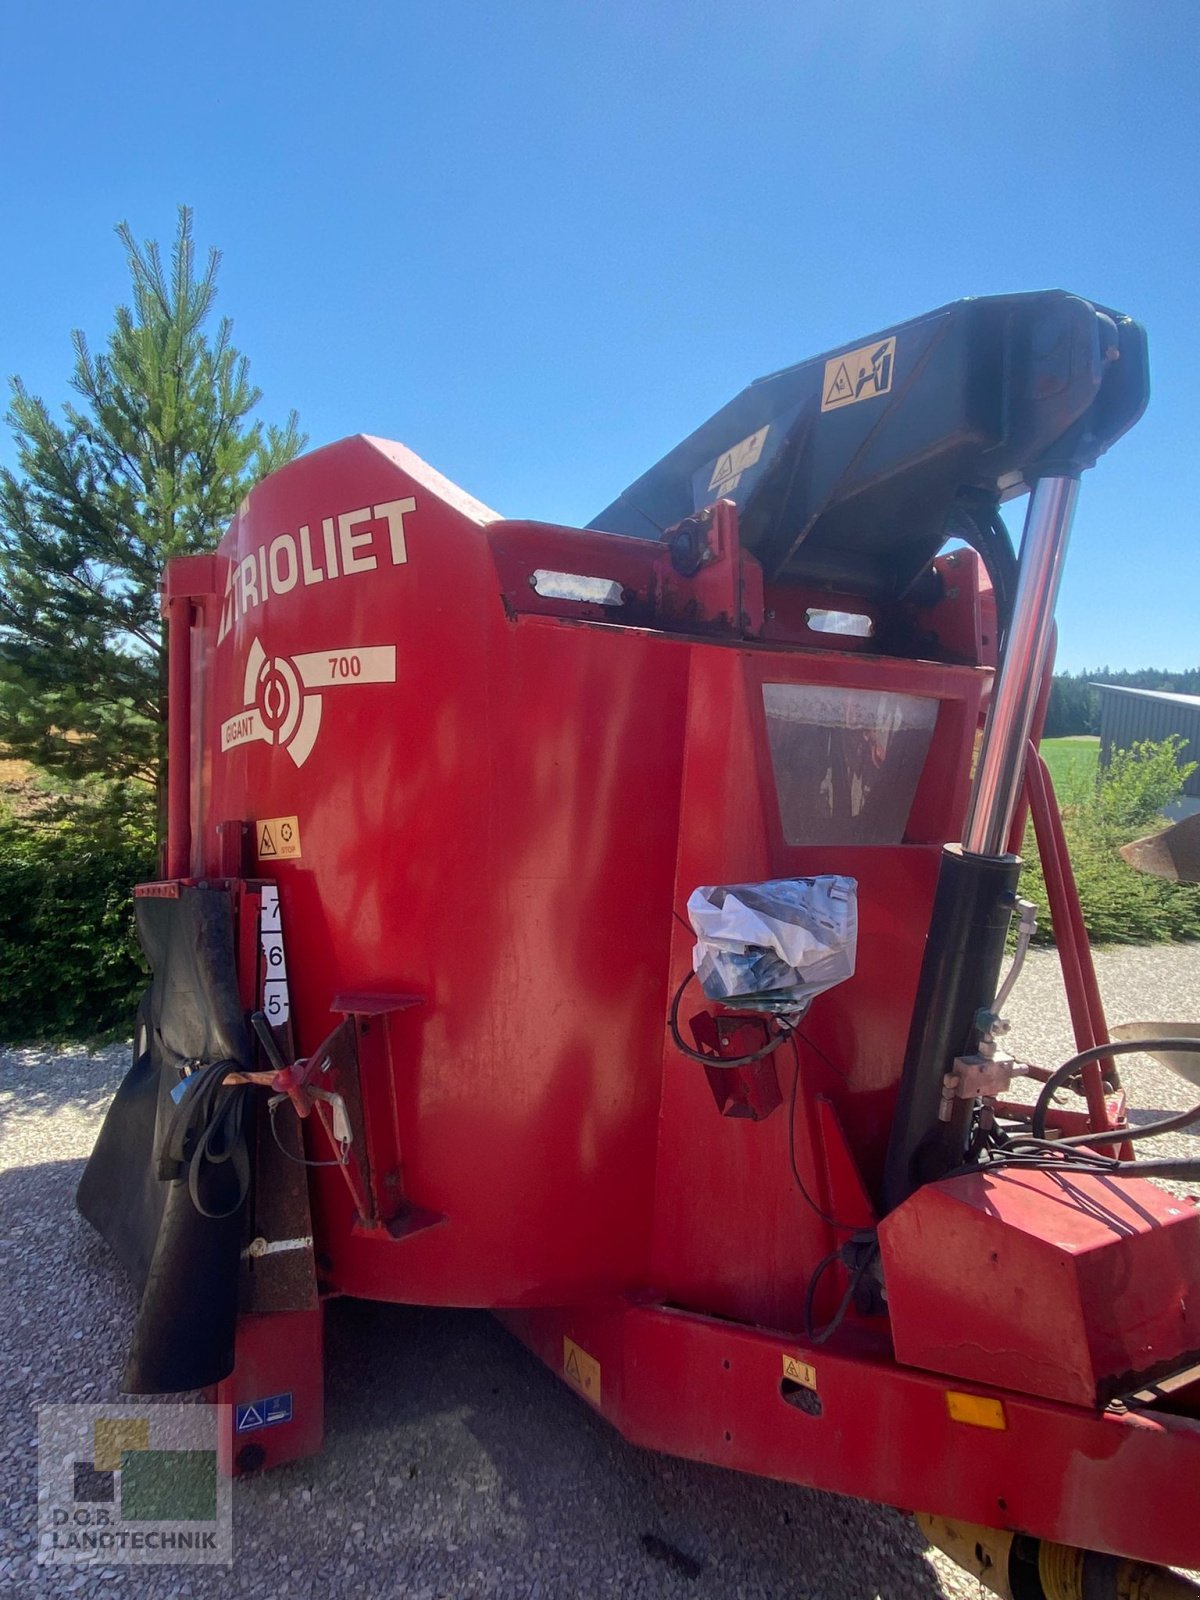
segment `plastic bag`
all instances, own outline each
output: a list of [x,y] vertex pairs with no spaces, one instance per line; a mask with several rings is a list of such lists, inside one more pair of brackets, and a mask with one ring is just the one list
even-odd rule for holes
[[857,883],[848,876],[825,875],[746,884],[697,888],[688,899],[687,910],[697,941],[694,952],[694,968],[707,997],[716,1001],[746,996],[776,1003],[794,999],[797,1008],[854,973],[857,935]]

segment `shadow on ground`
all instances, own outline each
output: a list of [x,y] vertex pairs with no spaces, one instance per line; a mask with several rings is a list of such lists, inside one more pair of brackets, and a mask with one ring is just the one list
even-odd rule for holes
[[[186,1574],[191,1596],[356,1594],[368,1589],[431,1600],[444,1596],[554,1600],[587,1596],[787,1597],[791,1600],[935,1600],[942,1592],[910,1519],[888,1510],[647,1453],[629,1445],[485,1313],[338,1301],[327,1307],[327,1446],[321,1455],[237,1485],[234,1570],[194,1568]],[[0,1262],[11,1297],[3,1351],[4,1521],[0,1550],[20,1573],[24,1593],[94,1595],[126,1587],[140,1598],[181,1593],[179,1569],[114,1569],[114,1576],[34,1566],[36,1404],[114,1400],[136,1300],[126,1277],[74,1210],[73,1195],[84,1162],[77,1159],[28,1165],[0,1173]]]

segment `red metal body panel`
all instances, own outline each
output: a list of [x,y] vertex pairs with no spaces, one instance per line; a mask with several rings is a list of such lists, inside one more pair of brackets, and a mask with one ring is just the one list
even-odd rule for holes
[[[1194,1568],[1200,1556],[1200,1529],[1194,1514],[1195,1473],[1200,1445],[1200,1421],[1190,1416],[1090,1411],[974,1384],[970,1393],[1001,1408],[1001,1427],[954,1421],[946,1396],[963,1386],[895,1363],[885,1341],[859,1326],[835,1348],[810,1349],[783,1330],[755,1328],[668,1308],[624,1302],[564,1310],[505,1313],[502,1319],[553,1369],[565,1375],[564,1337],[593,1357],[600,1367],[600,1411],[634,1443],[718,1465],[916,1510],[935,1504],[943,1515],[1143,1560]],[[784,1400],[784,1358],[809,1365],[820,1405],[818,1415]]]
[[[231,1477],[318,1453],[324,1438],[322,1365],[323,1361],[323,1320],[321,1307],[266,1315],[244,1314],[238,1320],[235,1372],[217,1387],[215,1401],[223,1408],[218,1436],[218,1463],[221,1471]],[[276,1422],[263,1419],[265,1425],[237,1428],[238,1410],[280,1395],[288,1398],[288,1419]]]
[[[860,972],[813,1015],[812,1040],[840,1063],[805,1072],[805,1092],[831,1096],[870,1183],[881,1159],[941,841],[959,825],[984,672],[960,666],[872,661],[838,649],[796,651],[568,619],[529,589],[533,569],[565,563],[617,579],[668,614],[659,546],[519,524],[496,525],[412,457],[361,438],[301,460],[258,487],[221,550],[223,596],[206,610],[205,812],[192,857],[198,871],[218,867],[218,824],[297,815],[303,854],[274,865],[284,906],[298,1047],[309,1051],[328,1030],[330,1001],[340,988],[412,992],[425,1003],[387,1021],[394,1071],[382,1101],[371,1083],[373,1160],[390,1139],[407,1202],[447,1218],[445,1226],[398,1241],[354,1231],[350,1197],[336,1172],[314,1172],[316,1225],[336,1290],[382,1298],[492,1305],[555,1303],[651,1280],[708,1309],[767,1319],[790,1314],[828,1234],[803,1214],[787,1164],[784,1119],[736,1130],[715,1116],[703,1075],[662,1044],[667,987],[687,963],[688,940],[673,917],[695,884],[800,872],[853,871],[860,881]],[[766,740],[761,685],[806,680],[931,696],[943,706],[904,844],[867,850],[790,848],[783,840]],[[222,747],[222,732],[256,704],[245,685],[247,659],[343,658],[395,649],[395,682],[340,679],[321,689],[321,729],[299,766],[289,744],[260,737]],[[262,571],[292,577],[292,557],[271,547],[284,530],[314,578],[263,597]],[[405,501],[403,562],[393,562],[386,521],[368,508]],[[347,556],[374,568],[328,575]],[[731,1217],[726,1186],[744,1197]]]
[[[827,1219],[862,1227],[877,1195],[942,846],[962,828],[973,747],[994,658],[994,607],[968,552],[944,603],[917,616],[871,612],[883,635],[925,640],[940,659],[900,659],[809,628],[808,608],[837,607],[831,594],[770,586],[739,544],[732,505],[703,514],[694,576],[679,572],[665,544],[499,520],[401,447],[358,437],[297,461],[256,488],[216,555],[210,594],[189,591],[194,677],[188,742],[191,762],[190,863],[193,874],[221,874],[267,822],[287,821],[295,853],[269,862],[282,902],[296,1052],[307,1056],[352,1012],[360,1123],[351,1165],[310,1170],[313,1226],[325,1290],[370,1298],[508,1308],[522,1334],[560,1371],[567,1336],[602,1363],[604,1411],[638,1442],[771,1475],[1163,1559],[1200,1560],[1200,1535],[1136,1516],[1117,1486],[1131,1463],[1154,1494],[1200,1449],[1194,1424],[1102,1420],[1094,1411],[1008,1397],[1010,1432],[990,1436],[947,1420],[944,1381],[897,1365],[883,1321],[852,1315],[820,1356],[822,1417],[815,1420],[780,1395],[780,1348],[802,1355],[805,1287],[840,1235]],[[772,1057],[784,1103],[758,1119],[721,1115],[703,1069],[674,1050],[663,1026],[670,996],[691,963],[683,906],[697,885],[840,872],[858,881],[858,964],[853,978],[818,998],[791,1052]],[[906,823],[882,843],[788,843],[778,799],[762,690],[776,684],[921,697],[937,710]],[[544,574],[588,577],[601,600],[548,593]],[[304,1121],[311,1157],[332,1156],[327,1117]],[[841,1296],[840,1268],[826,1273],[815,1310],[823,1318]],[[799,1190],[788,1159],[793,1071],[796,1166],[823,1219]],[[683,1004],[683,1030],[703,1000]]]
[[1130,1390],[1136,1376],[1170,1372],[1200,1357],[1200,1307],[1193,1287],[1200,1282],[1200,1210],[1144,1181],[1012,1170],[968,1176],[924,1186],[882,1221],[879,1232],[895,1356],[905,1364],[1089,1408]]

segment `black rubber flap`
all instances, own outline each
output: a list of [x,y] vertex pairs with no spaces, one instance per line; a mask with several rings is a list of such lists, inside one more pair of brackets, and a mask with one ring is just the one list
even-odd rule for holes
[[227,1060],[249,1067],[249,1043],[237,987],[231,898],[223,889],[182,888],[178,898],[148,898],[135,901],[138,932],[154,976],[139,1013],[133,1065],[117,1091],[77,1190],[78,1210],[111,1246],[141,1289],[142,1300],[122,1382],[123,1392],[140,1394],[181,1392],[206,1387],[233,1371],[240,1256],[246,1226],[246,1199],[239,1195],[238,1169],[245,1170],[251,1145],[250,1091],[243,1087],[222,1088],[219,1095],[240,1097],[239,1159],[198,1167],[195,1184],[198,1208],[184,1173],[164,1180],[158,1174],[168,1129],[177,1109],[170,1092],[180,1084],[183,1063],[204,1065]]

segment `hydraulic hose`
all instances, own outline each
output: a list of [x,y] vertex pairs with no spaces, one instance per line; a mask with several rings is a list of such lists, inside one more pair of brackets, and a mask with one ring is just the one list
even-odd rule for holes
[[958,524],[954,529],[980,557],[992,585],[997,610],[998,646],[1002,652],[1011,620],[1017,585],[1018,565],[1008,528],[995,505],[981,505],[967,503],[958,507]]
[[[1110,1042],[1097,1045],[1070,1058],[1053,1072],[1042,1088],[1034,1108],[1031,1121],[1031,1133],[1035,1139],[1045,1138],[1046,1119],[1053,1095],[1065,1082],[1085,1065],[1111,1056],[1167,1050],[1200,1053],[1200,1038],[1186,1039],[1156,1039]],[[1063,1141],[1054,1141],[1058,1146],[1066,1143],[1095,1141],[1100,1135],[1094,1133]],[[1157,1130],[1163,1132],[1172,1131],[1174,1127],[1188,1125],[1175,1119],[1165,1119],[1173,1125]],[[1144,1136],[1156,1125],[1150,1124],[1139,1130],[1131,1130],[1134,1136]],[[1131,1134],[1122,1129],[1121,1140]]]

